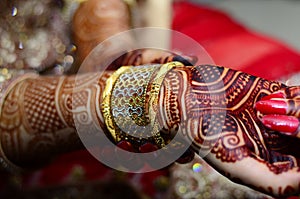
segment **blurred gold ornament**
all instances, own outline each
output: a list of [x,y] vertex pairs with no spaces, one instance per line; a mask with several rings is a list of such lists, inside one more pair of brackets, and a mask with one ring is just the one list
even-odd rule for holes
[[70,44],[69,36],[69,32],[66,24],[62,17],[62,10],[58,0],[56,5],[52,1],[46,0],[27,0],[23,1],[17,0],[12,2],[7,0],[4,0],[1,5],[0,12],[0,68],[29,69],[40,71],[48,70],[58,64],[60,64],[59,59],[69,53],[67,49]]

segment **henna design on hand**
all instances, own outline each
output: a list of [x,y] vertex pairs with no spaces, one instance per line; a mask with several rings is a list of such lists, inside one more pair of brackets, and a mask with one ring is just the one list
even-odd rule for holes
[[[193,146],[196,151],[203,149],[211,149],[211,153],[204,157],[212,166],[234,181],[244,184],[271,195],[281,196],[296,193],[300,187],[299,152],[294,148],[299,144],[299,140],[293,140],[267,128],[260,121],[261,114],[254,109],[254,104],[264,97],[281,89],[286,89],[286,86],[275,81],[269,81],[240,72],[221,67],[202,65],[203,66],[179,68],[174,69],[166,76],[165,85],[162,96],[163,104],[171,103],[171,105],[163,107],[161,115],[165,128],[178,128],[179,124],[184,129],[183,136],[187,139],[193,141]],[[225,104],[226,114],[222,114],[221,110]],[[173,118],[177,118],[173,122]],[[221,127],[222,131],[218,131]],[[221,82],[224,84],[217,84]]]
[[[97,112],[96,106],[101,103],[100,96],[105,84],[106,79],[110,76],[111,72],[107,72],[101,77],[97,74],[89,74],[74,76],[47,77],[29,78],[16,84],[7,96],[4,102],[0,118],[0,126],[2,147],[9,160],[23,167],[34,167],[39,166],[38,163],[44,163],[56,154],[73,150],[82,147],[81,142],[76,132],[73,117],[84,119],[84,114],[88,113],[92,115],[94,121],[99,121],[100,125],[104,126],[100,116]],[[91,107],[91,110],[83,110],[82,107]],[[84,122],[84,120],[79,120],[76,122]]]
[[[299,140],[295,140],[266,128],[260,121],[261,116],[254,108],[254,104],[265,96],[278,90],[287,88],[286,86],[274,81],[269,81],[240,72],[217,66],[202,65],[204,66],[175,68],[166,75],[159,98],[160,109],[159,119],[165,131],[171,134],[176,133],[179,128],[183,129],[182,134],[183,138],[193,141],[193,146],[195,151],[202,149],[212,149],[210,154],[205,158],[211,165],[233,180],[255,188],[269,194],[281,196],[296,193],[300,188],[299,161],[299,153],[295,146],[299,145]],[[70,150],[80,146],[78,137],[75,132],[73,116],[80,119],[78,121],[88,125],[85,114],[90,113],[92,121],[96,121],[100,124],[100,128],[105,128],[101,114],[97,108],[101,103],[100,95],[105,85],[105,81],[112,74],[109,72],[100,77],[95,74],[80,75],[76,81],[74,76],[66,77],[43,77],[25,80],[16,84],[6,97],[0,119],[1,141],[5,152],[10,160],[23,166],[31,166],[32,158],[46,158],[65,150]],[[226,114],[218,114],[223,112],[225,107]],[[91,107],[83,110],[82,107]],[[87,102],[91,106],[86,106]]]

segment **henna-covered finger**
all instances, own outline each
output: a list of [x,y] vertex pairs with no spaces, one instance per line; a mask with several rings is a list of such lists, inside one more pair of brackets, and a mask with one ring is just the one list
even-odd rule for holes
[[274,99],[266,100],[262,100],[258,102],[255,104],[255,108],[263,114],[266,115],[270,114],[289,115],[297,117],[300,117],[300,99],[295,98],[293,99],[288,99],[276,98],[272,98]]
[[261,98],[260,101],[275,99],[282,99],[286,98],[286,95],[283,90],[279,90],[279,91],[274,92]]
[[[180,62],[184,65],[186,66],[190,66],[194,65],[197,61],[198,60],[196,56],[190,56],[178,54],[164,50],[156,49],[147,48],[143,49],[139,49],[130,51],[125,53],[116,59],[109,65],[107,69],[110,70],[116,70],[121,66],[136,66],[150,64],[163,64],[171,62]],[[92,70],[96,71],[99,69],[95,68]],[[95,67],[94,63],[91,67]]]
[[287,115],[291,115],[300,118],[300,86],[290,86],[285,88],[281,90],[283,90],[286,97],[287,105],[288,103],[288,108]]
[[176,61],[180,62],[185,65],[187,66],[191,66],[195,64],[196,64],[196,63],[198,59],[196,56],[190,56],[180,55],[176,55],[178,56],[174,56],[172,60],[172,61]]
[[289,86],[291,87],[287,87],[283,89],[284,92],[287,98],[294,99],[300,98],[300,86]]
[[290,87],[285,87],[277,91],[273,92],[272,93],[261,98],[260,101],[275,99],[295,99],[300,98],[300,86],[288,86]]
[[137,49],[139,50],[134,50],[126,53],[122,58],[121,56],[121,64],[119,64],[119,66],[126,65],[132,65],[134,66],[148,64],[162,64],[174,61],[177,61],[182,63],[185,65],[190,66],[194,65],[197,61],[197,57],[178,54],[171,52],[163,50],[157,49]]
[[267,127],[275,131],[277,131],[281,133],[286,135],[298,137],[300,138],[300,133],[299,131],[300,123],[298,118],[293,116],[281,115],[266,115],[262,117],[262,123]]
[[288,112],[289,107],[288,106],[288,101],[284,99],[277,99],[279,100],[273,99],[269,99],[271,100],[266,100],[260,101],[255,104],[255,108],[263,114],[277,114],[286,115]]

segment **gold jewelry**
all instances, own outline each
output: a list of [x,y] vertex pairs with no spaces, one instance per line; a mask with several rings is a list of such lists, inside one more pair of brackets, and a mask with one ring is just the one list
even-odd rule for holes
[[151,85],[151,90],[148,105],[149,103],[149,113],[151,124],[150,126],[154,127],[153,132],[157,132],[153,135],[155,142],[158,146],[164,147],[166,143],[159,133],[160,129],[159,124],[157,120],[156,115],[158,111],[158,101],[159,95],[163,81],[168,71],[175,67],[181,67],[185,66],[182,63],[178,62],[171,62],[162,65],[157,72],[156,76],[154,80]]
[[[22,70],[10,69],[4,68],[0,68],[0,119],[1,121],[3,103],[6,97],[6,96],[15,84],[29,77],[36,76],[36,74],[32,72],[30,73],[25,73],[28,71]],[[6,156],[3,150],[1,142],[1,135],[0,137],[0,166],[4,169],[13,173],[17,173],[21,171],[22,169],[11,162]]]
[[184,66],[179,62],[172,62],[161,65],[146,65],[134,67],[127,67],[129,66],[122,67],[113,74],[107,81],[107,85],[104,91],[103,96],[102,110],[105,122],[110,135],[116,143],[125,140],[133,142],[140,143],[144,140],[151,141],[161,148],[165,146],[164,139],[160,136],[159,124],[156,118],[157,111],[159,107],[157,107],[159,94],[163,80],[168,71],[177,66]]

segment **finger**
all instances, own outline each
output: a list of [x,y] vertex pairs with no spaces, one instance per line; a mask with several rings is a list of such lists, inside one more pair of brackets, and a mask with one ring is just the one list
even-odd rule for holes
[[275,91],[277,92],[272,93],[269,95],[262,97],[260,101],[268,100],[276,98],[282,98],[282,99],[286,98],[286,94],[281,90],[279,91]]
[[286,93],[287,98],[292,98],[299,99],[300,97],[300,86],[291,86],[293,87],[287,87],[285,90],[284,88],[285,95]]
[[154,49],[146,49],[142,51],[142,53],[143,63],[139,63],[142,64],[153,63],[157,63],[162,64],[174,61],[177,61],[182,63],[187,66],[192,66],[197,62],[198,58],[195,56],[190,56],[172,53],[167,51],[160,50]]
[[289,115],[297,117],[300,117],[300,99],[281,99],[278,98],[274,99],[259,101],[255,104],[255,108],[263,114],[272,114]]
[[291,136],[295,136],[300,138],[299,126],[300,125],[299,120],[299,119],[293,116],[281,115],[266,115],[262,117],[262,123],[267,127],[275,131],[278,131],[282,133],[283,134]]
[[273,99],[279,98],[283,99],[287,98],[294,99],[300,98],[300,86],[291,86],[293,87],[288,87],[284,89],[280,90],[265,96],[260,99],[260,101],[268,100]]
[[176,55],[178,56],[174,56],[172,61],[176,61],[180,62],[186,66],[193,66],[195,63],[196,65],[196,63],[198,59],[196,56],[184,56]]
[[198,60],[199,59],[195,56],[177,55],[177,54],[166,51],[155,49],[138,49],[127,53],[118,59],[118,60],[114,61],[112,65],[122,66],[123,65],[131,65],[135,66],[147,64],[163,64],[175,61],[181,62],[183,65],[188,66],[193,66]]
[[267,115],[268,114],[279,114],[284,115],[288,113],[288,104],[286,100],[281,100],[277,98],[278,99],[272,99],[268,100],[258,101],[255,105],[256,110],[257,110],[263,114]]

